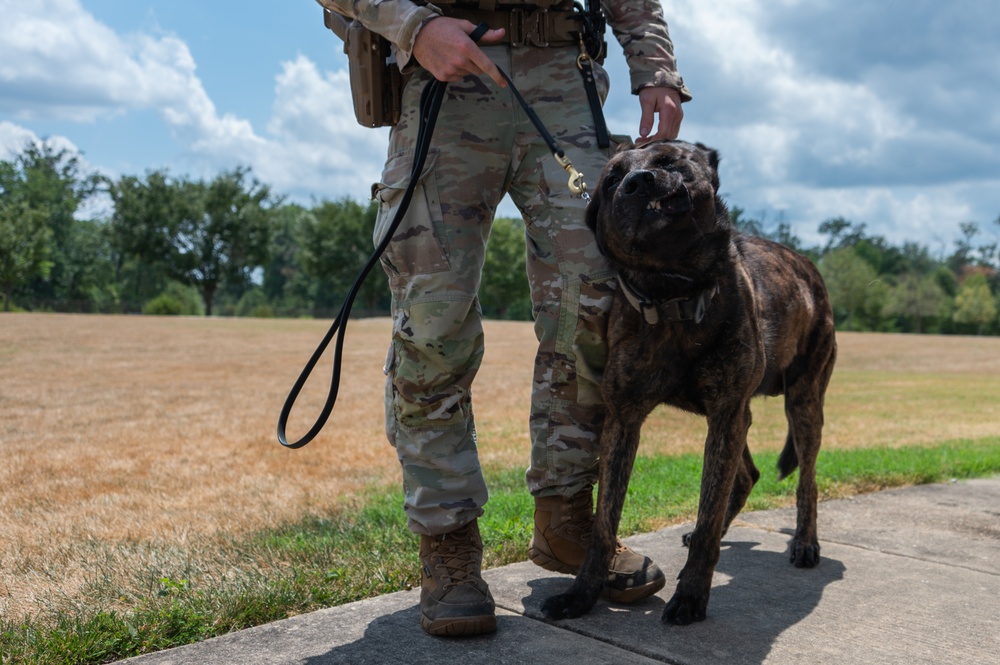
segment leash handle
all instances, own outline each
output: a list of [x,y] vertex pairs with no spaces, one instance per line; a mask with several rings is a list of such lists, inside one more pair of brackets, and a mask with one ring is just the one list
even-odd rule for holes
[[[415,156],[409,184],[402,197],[395,216],[382,238],[353,283],[339,313],[298,377],[288,395],[279,415],[277,426],[277,439],[284,447],[294,449],[300,448],[312,441],[325,425],[334,407],[339,391],[343,352],[344,335],[353,304],[363,282],[385,250],[399,226],[411,200],[426,160],[434,128],[446,88],[447,83],[435,80],[426,86],[421,96],[420,117]],[[322,410],[312,426],[304,436],[297,441],[289,442],[286,433],[287,423],[293,406],[311,373],[336,334],[336,339],[330,389]]]

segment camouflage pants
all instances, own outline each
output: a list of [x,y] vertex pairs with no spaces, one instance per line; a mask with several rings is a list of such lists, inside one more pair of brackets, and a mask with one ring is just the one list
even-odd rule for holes
[[[582,218],[585,202],[567,190],[567,176],[510,93],[484,78],[469,77],[448,87],[426,165],[405,218],[382,259],[393,294],[393,335],[386,366],[386,430],[402,464],[406,509],[412,531],[433,535],[448,532],[480,515],[488,493],[479,465],[471,396],[473,381],[483,356],[484,338],[477,295],[493,213],[506,192],[521,211],[526,225],[527,267],[539,346],[535,362],[530,414],[531,458],[526,481],[532,494],[573,493],[596,479],[597,447],[604,412],[598,384],[606,359],[606,316],[615,282]],[[507,73],[591,186],[609,156],[595,145],[593,123],[573,48],[516,48],[496,46],[484,49]],[[420,69],[405,87],[402,118],[391,134],[388,161],[374,193],[381,206],[374,239],[378,243],[394,215],[403,190],[408,184],[417,129],[419,97],[430,76]],[[602,96],[607,92],[607,75],[596,67]]]

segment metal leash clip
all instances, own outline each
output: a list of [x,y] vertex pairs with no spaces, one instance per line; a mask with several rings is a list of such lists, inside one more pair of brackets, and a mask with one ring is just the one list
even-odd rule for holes
[[569,173],[568,187],[572,193],[587,201],[591,199],[582,175],[572,164],[564,152],[560,151],[557,153],[553,153],[555,158],[559,165]]

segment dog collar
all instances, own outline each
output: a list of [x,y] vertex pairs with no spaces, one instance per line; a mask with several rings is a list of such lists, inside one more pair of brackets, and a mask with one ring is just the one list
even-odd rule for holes
[[664,301],[660,301],[653,299],[627,280],[624,275],[619,274],[619,283],[626,298],[633,308],[637,310],[648,324],[654,325],[663,320],[673,322],[690,320],[699,323],[703,320],[710,303],[719,290],[717,284],[693,296],[675,298]]

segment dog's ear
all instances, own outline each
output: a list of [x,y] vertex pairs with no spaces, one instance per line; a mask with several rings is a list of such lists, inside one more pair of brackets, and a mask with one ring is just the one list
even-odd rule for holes
[[632,139],[628,136],[622,135],[614,135],[610,137],[611,139],[611,157],[619,153],[629,150],[634,149],[636,146]]
[[713,187],[717,192],[721,184],[720,183],[718,172],[719,166],[721,159],[718,151],[699,142],[695,145],[706,157],[712,170],[712,177]]

